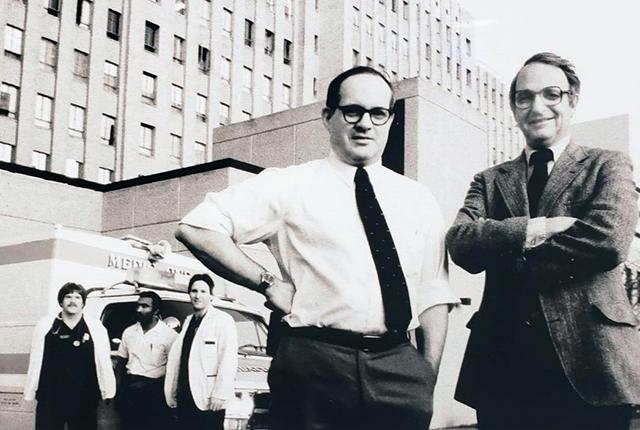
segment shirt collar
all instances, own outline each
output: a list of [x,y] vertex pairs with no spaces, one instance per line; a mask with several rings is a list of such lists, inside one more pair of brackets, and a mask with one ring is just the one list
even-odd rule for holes
[[[330,165],[343,180],[348,184],[353,184],[356,171],[357,167],[346,163],[337,156],[333,150],[331,150],[327,160]],[[383,169],[381,158],[374,163],[365,167],[365,169],[369,174],[377,172]]]
[[[567,135],[548,148],[553,152],[554,158],[553,162],[555,163],[559,158],[571,140],[571,136]],[[532,154],[537,151],[526,145],[525,146],[524,150],[528,166],[531,166],[529,161]]]

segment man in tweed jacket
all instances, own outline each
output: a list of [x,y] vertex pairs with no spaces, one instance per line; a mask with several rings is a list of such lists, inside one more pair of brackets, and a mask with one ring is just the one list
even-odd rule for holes
[[447,235],[447,243],[453,261],[470,273],[485,272],[486,278],[482,304],[467,326],[471,332],[456,392],[456,399],[476,409],[480,430],[515,429],[581,429],[615,430],[629,428],[631,410],[628,404],[640,403],[640,342],[636,328],[637,321],[626,297],[620,265],[626,258],[638,218],[637,199],[629,157],[619,152],[580,146],[572,141],[569,132],[571,119],[579,99],[580,82],[571,63],[555,54],[539,53],[530,58],[512,81],[509,97],[515,118],[526,139],[527,146],[519,157],[481,172],[474,177],[464,203]]

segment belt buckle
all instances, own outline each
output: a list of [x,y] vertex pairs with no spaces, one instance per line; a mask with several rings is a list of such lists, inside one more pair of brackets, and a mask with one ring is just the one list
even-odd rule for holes
[[370,341],[381,340],[383,336],[379,335],[376,335],[364,334],[363,333],[362,338],[365,343],[364,347],[363,345],[362,351],[367,352],[371,352],[371,348],[369,344],[368,346],[366,343]]

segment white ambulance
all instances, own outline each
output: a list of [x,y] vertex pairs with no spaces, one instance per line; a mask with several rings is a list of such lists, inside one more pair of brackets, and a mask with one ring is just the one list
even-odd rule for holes
[[[100,318],[108,331],[114,360],[123,330],[134,322],[135,305],[139,292],[146,289],[154,290],[165,300],[162,318],[179,331],[185,318],[192,310],[186,289],[189,277],[196,273],[210,273],[216,282],[214,295],[225,295],[235,287],[213,275],[195,259],[171,253],[167,242],[155,245],[133,237],[118,239],[57,227],[48,233],[0,241],[0,428],[4,430],[28,430],[34,428],[35,402],[24,402],[23,396],[33,328],[41,316],[58,311],[57,292],[65,282],[81,283],[89,292],[84,314]],[[239,342],[238,354],[239,364],[236,379],[236,398],[227,405],[226,429],[266,429],[269,398],[267,374],[271,359],[266,354],[267,325],[261,311],[251,309],[225,297],[215,297],[213,305],[231,315],[236,322]],[[120,428],[119,418],[110,405],[101,403],[99,410],[99,429],[116,430]]]

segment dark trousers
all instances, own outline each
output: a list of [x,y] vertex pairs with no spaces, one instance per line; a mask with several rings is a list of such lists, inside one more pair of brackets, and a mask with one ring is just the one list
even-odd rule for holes
[[68,430],[97,430],[97,404],[93,407],[86,407],[78,408],[78,405],[71,405],[67,408],[56,407],[51,401],[43,400],[37,402],[35,425],[35,430],[64,430],[66,425]]
[[165,401],[163,388],[164,384],[164,378],[153,379],[135,375],[131,375],[125,374],[123,378],[118,394],[121,398],[119,405],[121,415],[125,430],[143,430],[147,429],[160,430],[167,428],[169,409]]
[[182,430],[224,430],[225,410],[215,411],[202,411],[196,408],[190,407],[181,407],[178,404],[178,420],[176,428]]
[[614,406],[593,406],[582,399],[572,386],[565,374],[550,337],[546,324],[542,319],[527,323],[514,323],[516,336],[509,346],[505,348],[506,360],[502,368],[496,370],[495,378],[499,383],[501,395],[497,398],[476,408],[479,430],[628,430],[630,426],[631,410],[630,405]]
[[433,408],[433,393],[436,376],[431,368],[415,348],[408,342],[382,352],[367,352],[352,348],[299,337],[283,337],[269,371],[269,382],[271,393],[270,430],[381,430],[398,429],[427,430],[431,420]]

